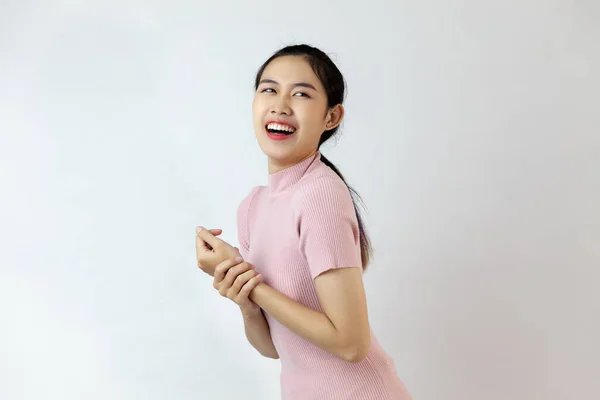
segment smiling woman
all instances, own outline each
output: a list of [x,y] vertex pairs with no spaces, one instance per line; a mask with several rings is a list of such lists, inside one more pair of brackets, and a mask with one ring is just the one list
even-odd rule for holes
[[335,134],[344,116],[343,102],[345,86],[342,74],[326,54],[310,45],[284,47],[267,60],[257,73],[253,106],[254,127],[259,146],[268,159],[268,185],[253,188],[237,210],[239,250],[215,237],[222,231],[201,229],[196,236],[199,268],[214,276],[213,287],[240,306],[249,342],[265,357],[281,359],[281,393],[284,400],[326,399],[405,400],[412,398],[395,372],[394,362],[379,344],[370,327],[362,276],[370,257],[370,243],[350,189],[336,167],[321,154],[319,147]]

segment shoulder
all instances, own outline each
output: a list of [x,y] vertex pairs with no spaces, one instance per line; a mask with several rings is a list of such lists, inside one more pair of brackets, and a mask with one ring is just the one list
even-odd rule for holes
[[346,209],[350,206],[353,211],[353,204],[351,194],[347,185],[337,174],[327,167],[327,171],[319,171],[309,175],[298,184],[292,199],[292,208],[297,212],[302,212],[303,210],[316,208],[325,209],[340,208],[341,210]]

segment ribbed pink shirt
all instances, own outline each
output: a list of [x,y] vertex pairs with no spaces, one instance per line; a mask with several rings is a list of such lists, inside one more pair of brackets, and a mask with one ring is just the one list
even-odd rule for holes
[[[321,161],[321,155],[318,151],[315,155],[293,166],[268,176],[268,186],[255,186],[238,207],[238,237],[242,256],[262,274],[265,283],[309,308],[322,311],[313,279],[321,273],[332,268],[351,267],[362,268],[358,224],[350,193],[346,185],[336,173]],[[397,375],[393,360],[387,355],[371,331],[371,348],[366,358],[358,363],[347,362],[323,350],[292,332],[265,312],[273,341],[281,359],[281,393],[284,400],[407,400],[411,397]]]

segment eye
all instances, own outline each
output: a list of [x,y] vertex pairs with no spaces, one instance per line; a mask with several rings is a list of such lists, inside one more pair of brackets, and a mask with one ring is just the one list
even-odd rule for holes
[[298,92],[293,95],[296,97],[305,97],[309,98],[310,96],[309,97],[306,93],[302,92]]
[[263,93],[275,93],[275,90],[271,88],[266,88],[261,91]]

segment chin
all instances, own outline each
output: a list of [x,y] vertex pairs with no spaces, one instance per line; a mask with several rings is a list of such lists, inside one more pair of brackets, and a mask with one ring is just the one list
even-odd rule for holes
[[265,134],[264,136],[260,135],[257,135],[258,143],[261,150],[274,164],[285,165],[292,164],[303,158],[305,154],[310,154],[311,149],[300,136],[289,137],[289,139],[280,141],[271,139]]
[[273,145],[272,143],[261,143],[260,147],[262,151],[269,159],[279,161],[283,161],[293,159],[296,152],[294,147]]
[[289,141],[281,142],[273,141],[267,137],[258,138],[259,146],[264,154],[271,159],[276,160],[284,160],[294,156],[297,151],[297,147],[294,142]]

